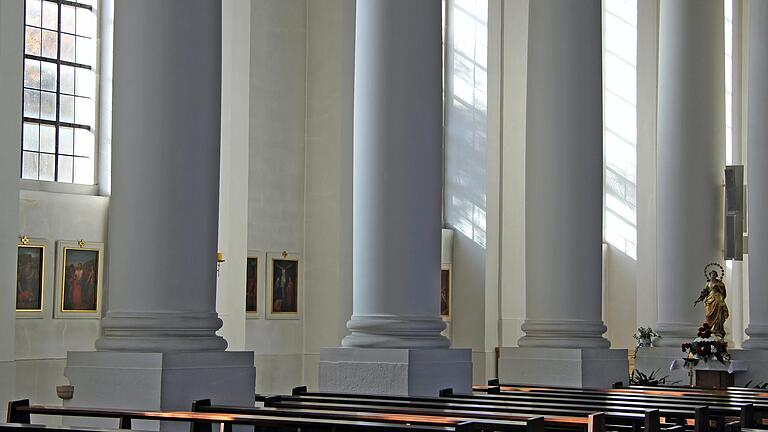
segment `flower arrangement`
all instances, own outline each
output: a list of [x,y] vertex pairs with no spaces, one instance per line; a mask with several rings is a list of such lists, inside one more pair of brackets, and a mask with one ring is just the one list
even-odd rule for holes
[[651,346],[652,340],[654,338],[661,338],[651,327],[644,327],[640,326],[637,330],[633,337],[637,342],[637,347],[647,347]]
[[727,342],[713,336],[711,326],[707,323],[703,323],[698,330],[697,337],[690,342],[681,344],[682,352],[688,354],[684,359],[688,367],[696,366],[700,360],[706,363],[714,358],[718,361],[724,364],[730,359],[730,355],[727,350]]

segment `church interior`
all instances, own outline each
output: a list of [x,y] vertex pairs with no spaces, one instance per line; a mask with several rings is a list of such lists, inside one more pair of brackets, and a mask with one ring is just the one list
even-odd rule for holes
[[0,0],[0,374],[0,432],[214,431],[306,431],[735,432],[768,428],[768,206],[763,193],[768,181],[768,0]]

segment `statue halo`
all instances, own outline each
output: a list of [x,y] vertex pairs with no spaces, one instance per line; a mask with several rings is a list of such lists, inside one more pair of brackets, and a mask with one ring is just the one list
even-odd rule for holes
[[711,267],[715,266],[719,268],[720,270],[720,279],[721,281],[724,277],[724,270],[723,266],[718,263],[708,263],[704,268],[705,279],[710,280],[709,275],[709,271],[707,270]]

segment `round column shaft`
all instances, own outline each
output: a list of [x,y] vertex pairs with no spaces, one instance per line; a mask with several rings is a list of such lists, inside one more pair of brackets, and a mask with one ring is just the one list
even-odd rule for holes
[[96,349],[155,352],[213,350],[225,350],[227,341],[215,334],[222,324],[215,310],[220,131],[221,83],[221,0],[132,0],[115,2],[113,137],[112,194],[109,219],[109,296],[108,313],[102,323],[103,335],[96,343]]
[[450,342],[439,333],[446,327],[439,315],[442,162],[441,137],[442,98],[441,91],[441,4],[439,0],[358,0],[356,8],[354,114],[353,207],[353,315],[347,326],[351,333],[341,341],[344,347],[407,348],[446,348]]
[[725,151],[724,72],[724,12],[722,0],[679,0],[661,2],[659,16],[658,129],[657,156],[658,232],[658,322],[655,330],[663,337],[656,344],[660,346],[675,346],[696,336],[697,328],[704,319],[703,305],[693,308],[693,303],[706,283],[702,268],[710,262],[721,262],[722,214],[721,199]]
[[557,0],[538,0],[530,3],[527,98],[526,193],[526,320],[521,329],[526,333],[518,342],[521,347],[606,348],[611,344],[601,335],[607,330],[601,318],[602,159],[601,4],[599,0],[568,2]]
[[768,218],[768,201],[763,192],[768,189],[768,124],[765,119],[768,114],[768,55],[766,51],[768,45],[768,27],[764,26],[768,18],[768,2],[754,0],[750,5],[749,46],[748,121],[747,171],[749,190],[748,220],[751,221],[749,228],[749,324],[746,331],[750,338],[742,344],[745,349],[768,349],[768,226],[765,222]]

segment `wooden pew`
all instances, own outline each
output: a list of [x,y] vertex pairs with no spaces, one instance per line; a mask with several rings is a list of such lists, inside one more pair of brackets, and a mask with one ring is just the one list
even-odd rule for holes
[[154,411],[121,410],[90,408],[76,408],[53,406],[30,405],[28,400],[9,402],[8,423],[30,424],[30,415],[49,415],[70,417],[109,418],[118,420],[121,429],[130,429],[132,420],[151,420],[185,422],[191,423],[191,432],[201,432],[214,423],[221,424],[221,432],[232,432],[232,425],[248,425],[263,429],[337,431],[390,432],[473,432],[484,430],[471,422],[458,423],[453,421],[441,421],[437,419],[429,424],[412,424],[361,420],[361,421],[320,418],[290,417],[273,415],[269,412],[260,412],[255,407],[253,412],[247,415],[241,414],[222,414],[176,411],[160,412]]
[[[530,415],[543,415],[546,423],[552,424],[565,418],[586,418],[593,413],[600,412],[600,410],[579,409],[555,404],[527,404],[519,406],[502,403],[485,403],[480,400],[462,401],[436,397],[411,397],[380,395],[367,395],[332,393],[308,393],[304,387],[294,389],[293,396],[282,396],[266,402],[269,406],[298,409],[356,409],[375,410],[379,412],[394,412],[398,411],[455,413],[462,415],[484,416],[491,418],[507,415],[525,416]],[[658,413],[651,409],[640,412],[629,413],[613,410],[604,412],[607,425],[630,427],[635,432],[645,428],[651,431],[658,431],[660,427]]]
[[[36,424],[1,423],[0,424],[0,432],[128,432],[128,430],[122,429],[110,429],[90,427],[56,426],[52,426]],[[139,431],[133,430],[133,432],[137,432]]]
[[640,386],[632,385],[628,387],[620,386],[618,385],[624,383],[618,383],[614,386],[621,389],[640,390],[664,390],[677,391],[694,392],[716,394],[741,394],[758,397],[768,398],[768,389],[763,389],[740,387],[711,388],[709,387],[671,386],[661,385],[663,386]]
[[619,401],[630,404],[647,403],[670,406],[674,405],[681,406],[685,404],[689,406],[707,405],[710,409],[712,415],[724,417],[735,417],[740,419],[742,426],[753,427],[757,424],[762,424],[763,420],[768,417],[768,403],[756,404],[754,399],[735,397],[721,397],[708,395],[703,393],[690,395],[683,393],[677,393],[637,390],[626,392],[622,389],[583,389],[556,387],[501,385],[503,386],[474,386],[476,393],[492,393],[534,395],[554,399],[560,398],[571,398],[576,396],[601,400]]
[[[476,392],[475,397],[493,400],[501,399],[511,401],[540,401],[568,403],[596,404],[611,407],[618,405],[628,410],[653,406],[662,411],[662,416],[680,418],[674,411],[681,410],[695,410],[702,406],[708,407],[708,415],[717,422],[719,432],[723,430],[728,418],[740,419],[743,425],[751,428],[754,424],[754,405],[747,403],[737,403],[718,401],[708,401],[685,398],[666,398],[653,395],[638,395],[626,396],[605,390],[572,390],[565,392],[553,389],[547,392],[533,392],[524,387],[513,387],[503,386],[489,388],[484,391]],[[455,397],[464,398],[463,394]]]
[[[453,413],[416,413],[397,410],[387,413],[366,410],[356,406],[354,410],[323,410],[274,408],[269,405],[279,397],[280,396],[266,398],[267,406],[263,408],[256,408],[212,405],[209,399],[194,401],[192,408],[193,412],[246,415],[256,412],[268,412],[273,415],[307,418],[320,418],[344,420],[359,420],[415,424],[428,424],[452,422],[459,424],[466,423],[472,424],[475,430],[526,432],[544,432],[545,420],[542,416],[521,416],[514,418],[493,419],[476,416],[463,416]],[[194,432],[210,432],[200,430]],[[595,421],[600,421],[597,417]]]

